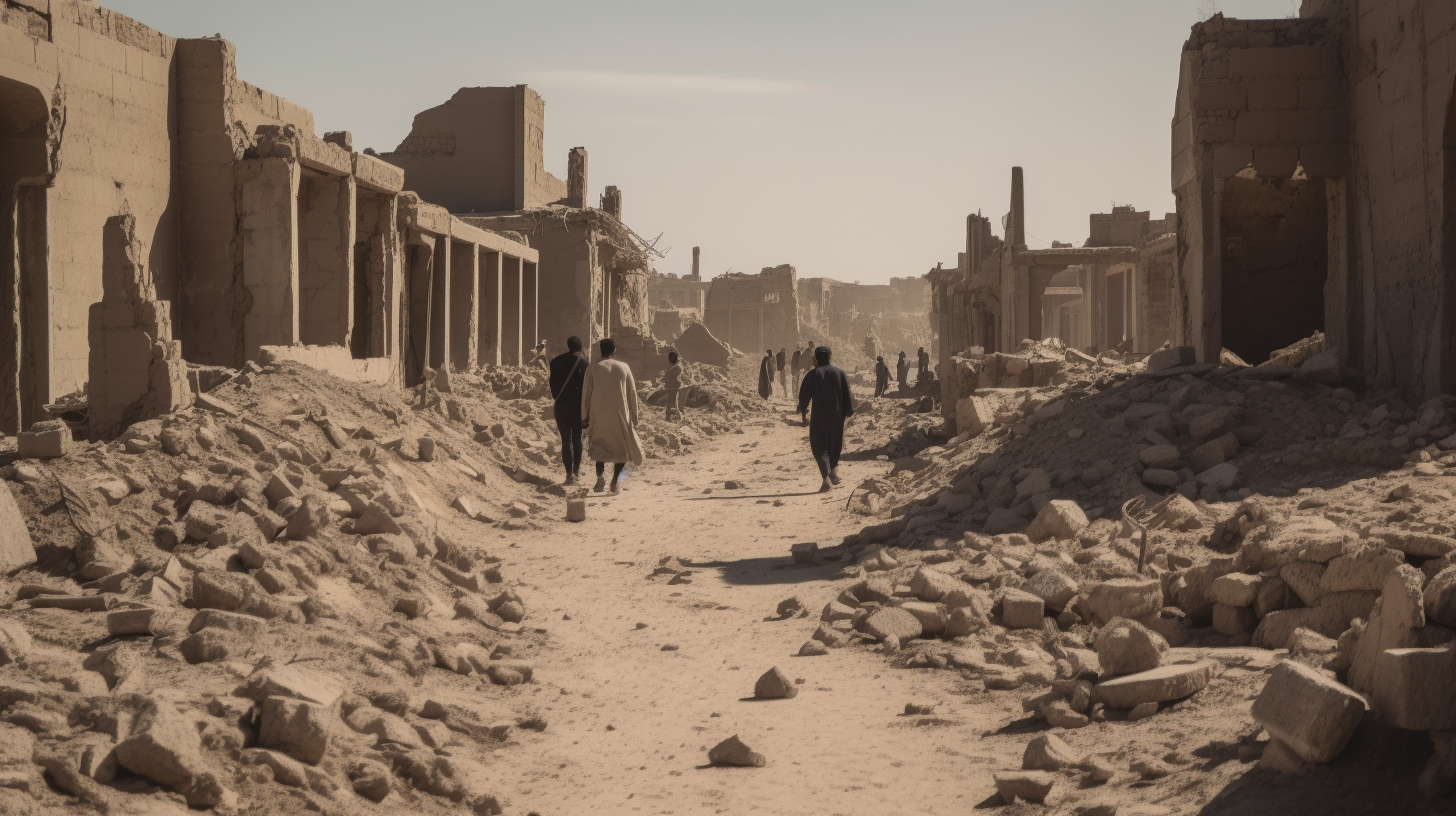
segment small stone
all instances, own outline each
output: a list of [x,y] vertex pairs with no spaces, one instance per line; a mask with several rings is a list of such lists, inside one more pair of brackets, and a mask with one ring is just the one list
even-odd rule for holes
[[795,697],[798,692],[797,686],[791,682],[787,676],[776,667],[773,667],[758,679],[755,686],[754,695],[756,699],[786,699]]
[[1129,711],[1127,718],[1130,721],[1140,720],[1152,716],[1158,712],[1159,708],[1158,703],[1150,701],[1138,704]]
[[824,644],[817,640],[809,640],[802,645],[798,652],[798,656],[822,656],[828,654],[828,647]]
[[1059,697],[1057,699],[1042,703],[1038,710],[1050,726],[1058,728],[1075,729],[1087,726],[1091,721],[1086,715],[1075,711],[1067,699]]
[[178,644],[181,654],[189,664],[196,664],[223,660],[230,656],[230,642],[234,638],[227,633],[217,630],[204,630],[185,638]]
[[910,702],[905,705],[904,710],[904,714],[908,716],[926,716],[933,715],[938,707],[938,703],[924,703]]
[[710,764],[721,766],[766,767],[766,759],[763,754],[751,750],[738,736],[734,735],[716,745],[709,751],[708,758]]
[[1003,596],[1001,604],[1003,625],[1010,629],[1040,628],[1045,615],[1045,605],[1041,598],[1019,589],[1008,589]]

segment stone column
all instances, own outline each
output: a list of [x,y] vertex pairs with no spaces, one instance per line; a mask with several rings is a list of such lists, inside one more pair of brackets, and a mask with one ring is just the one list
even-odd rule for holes
[[477,321],[478,335],[478,347],[477,360],[479,365],[501,365],[502,357],[501,341],[503,253],[483,250],[479,260],[480,291],[479,314]]
[[501,365],[517,366],[522,364],[522,287],[523,259],[515,257],[508,257],[504,259],[501,292]]
[[235,178],[240,195],[240,227],[243,283],[252,302],[244,318],[244,358],[256,361],[261,345],[293,345],[299,343],[299,288],[297,216],[297,200],[300,182],[300,168],[295,160],[276,158],[241,160],[235,164]]
[[567,206],[578,209],[585,209],[588,184],[588,169],[587,152],[584,147],[575,147],[570,150],[568,155],[567,192],[566,202]]

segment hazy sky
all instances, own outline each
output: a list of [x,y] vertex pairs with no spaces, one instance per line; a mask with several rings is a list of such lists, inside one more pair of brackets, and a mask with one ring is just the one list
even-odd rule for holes
[[1171,209],[1169,144],[1180,49],[1193,22],[1216,11],[1243,17],[1291,17],[1297,0],[948,0],[867,3],[857,0],[534,2],[427,0],[405,3],[370,0],[101,0],[104,4],[175,37],[222,35],[236,44],[241,77],[312,110],[319,130],[351,130],[357,148],[393,149],[408,132],[414,113],[447,100],[458,87],[528,83],[546,98],[546,168],[563,179],[568,148],[588,147],[592,203],[608,183],[623,188],[625,221],[668,253],[659,271],[685,273],[693,244],[702,246],[705,275],[792,263],[801,275],[878,282],[955,262],[967,214],[979,210],[998,219],[1008,209],[1010,166],[1026,167],[1029,245],[1086,239],[1089,214],[1127,203],[1160,215]]

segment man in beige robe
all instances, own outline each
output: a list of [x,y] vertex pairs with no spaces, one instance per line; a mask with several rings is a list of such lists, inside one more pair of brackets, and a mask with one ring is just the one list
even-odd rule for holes
[[621,493],[620,477],[628,461],[641,466],[645,458],[635,428],[638,418],[637,394],[634,379],[629,366],[614,359],[615,343],[611,338],[604,338],[599,345],[601,359],[587,370],[582,395],[582,425],[590,436],[589,454],[596,464],[597,478],[594,490],[600,492],[607,488],[604,465],[610,461],[614,466],[610,489],[613,494]]

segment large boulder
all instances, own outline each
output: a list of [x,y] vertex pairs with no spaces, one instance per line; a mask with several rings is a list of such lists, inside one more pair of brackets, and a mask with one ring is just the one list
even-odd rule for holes
[[330,740],[330,724],[333,720],[330,709],[322,705],[292,698],[273,696],[265,699],[262,706],[259,733],[259,744],[268,748],[277,748],[297,760],[316,765],[322,760]]
[[1104,677],[1110,677],[1141,672],[1156,668],[1160,662],[1162,654],[1168,650],[1168,643],[1163,637],[1137,622],[1116,617],[1100,630],[1096,636],[1095,647]]
[[1309,667],[1293,661],[1281,661],[1271,670],[1264,688],[1253,704],[1253,717],[1272,737],[1281,741],[1307,762],[1328,763],[1341,753],[1362,719],[1366,709],[1365,701],[1360,695]]
[[1211,660],[1204,660],[1193,663],[1169,665],[1100,682],[1094,688],[1094,696],[1110,708],[1131,708],[1147,702],[1160,703],[1187,697],[1205,687],[1218,670],[1218,662]]
[[1059,570],[1051,569],[1043,569],[1036,573],[1020,589],[1042,599],[1047,609],[1060,612],[1076,595],[1079,589],[1077,582]]
[[1373,689],[1380,654],[1388,650],[1420,646],[1417,632],[1426,622],[1422,600],[1423,572],[1409,565],[1401,563],[1387,575],[1381,596],[1372,610],[1365,629],[1356,646],[1348,674],[1348,685],[1362,693],[1369,694]]

